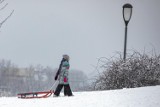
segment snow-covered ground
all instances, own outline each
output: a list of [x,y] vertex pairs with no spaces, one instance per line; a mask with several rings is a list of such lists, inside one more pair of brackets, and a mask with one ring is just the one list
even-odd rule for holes
[[19,99],[15,97],[8,98],[2,97],[4,98],[0,98],[0,107],[160,107],[160,86],[155,86],[151,87],[147,87],[130,89],[115,90],[105,91],[86,92],[76,92],[73,97],[64,97],[62,93],[61,96],[62,97],[52,98],[54,97],[39,99]]

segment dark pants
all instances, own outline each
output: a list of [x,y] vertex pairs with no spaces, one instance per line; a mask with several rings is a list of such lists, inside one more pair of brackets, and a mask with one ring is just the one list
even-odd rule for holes
[[67,85],[59,84],[57,87],[55,92],[54,95],[59,96],[60,93],[64,85],[64,95],[67,96],[72,96],[73,95],[71,89],[70,90],[70,85],[68,83]]

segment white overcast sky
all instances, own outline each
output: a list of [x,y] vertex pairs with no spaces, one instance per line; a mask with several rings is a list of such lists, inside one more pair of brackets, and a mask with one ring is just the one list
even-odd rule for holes
[[12,60],[11,61],[20,67],[26,67],[30,65],[35,65],[40,64],[44,66],[49,66],[56,69],[59,65],[61,58],[63,54],[69,54],[71,58],[70,62],[71,66],[71,69],[76,69],[81,70],[88,73],[94,71],[94,67],[100,57],[105,57],[109,58],[114,55],[117,50],[123,52],[124,42],[124,23],[122,15],[122,7],[125,3],[129,3],[133,5],[133,14],[128,26],[128,40],[127,49],[134,49],[140,51],[144,51],[144,49],[150,52],[153,47],[156,49],[157,54],[160,54],[160,0],[7,0],[2,4],[0,6],[8,2],[9,4],[6,9],[0,12],[0,20],[3,20],[14,8],[14,13],[10,19],[4,24],[0,30],[0,59]]

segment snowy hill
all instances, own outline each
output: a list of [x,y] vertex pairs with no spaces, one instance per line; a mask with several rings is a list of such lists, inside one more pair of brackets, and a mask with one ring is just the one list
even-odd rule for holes
[[76,92],[73,97],[64,97],[62,93],[61,96],[61,97],[56,98],[54,97],[53,99],[53,97],[41,99],[19,99],[14,97],[10,98],[0,98],[0,107],[160,107],[160,86],[155,86],[151,87],[147,87],[130,89],[115,90],[105,91],[86,92]]

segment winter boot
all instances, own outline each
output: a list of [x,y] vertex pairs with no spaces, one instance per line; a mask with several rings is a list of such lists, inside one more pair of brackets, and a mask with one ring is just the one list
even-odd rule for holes
[[59,96],[60,93],[63,87],[63,85],[61,84],[59,84],[56,89],[55,94],[54,92],[54,96]]

